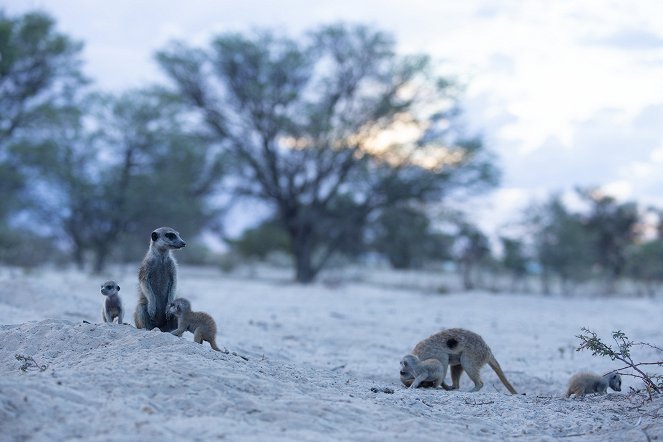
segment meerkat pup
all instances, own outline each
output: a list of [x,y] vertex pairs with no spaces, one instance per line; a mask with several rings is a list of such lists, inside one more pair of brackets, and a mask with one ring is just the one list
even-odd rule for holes
[[[518,394],[507,379],[489,347],[479,334],[460,328],[451,328],[434,334],[418,343],[411,353],[422,361],[435,358],[443,364],[441,376],[444,381],[448,367],[451,367],[452,387],[447,386],[443,381],[441,385],[446,390],[458,389],[461,376],[464,370],[474,383],[473,393],[479,390],[484,386],[480,376],[480,369],[487,363],[495,372],[510,393]],[[407,386],[411,386],[416,378],[412,373],[401,371],[401,382]]]
[[209,342],[213,350],[220,351],[215,341],[217,330],[214,319],[208,314],[203,312],[193,312],[189,301],[184,298],[178,298],[168,304],[166,312],[169,317],[176,317],[178,324],[177,329],[171,332],[176,336],[180,336],[186,331],[194,333],[194,342],[201,344],[205,341]]
[[102,307],[102,320],[107,323],[112,323],[116,317],[118,320],[118,324],[123,324],[123,307],[118,292],[120,291],[120,287],[114,280],[104,282],[101,286],[101,293],[106,297]]
[[610,373],[603,376],[589,372],[580,372],[571,377],[567,388],[566,397],[573,395],[577,397],[582,397],[586,394],[594,393],[603,394],[607,393],[607,388],[609,387],[615,391],[621,391],[621,376],[616,373]]
[[169,227],[159,227],[151,233],[150,246],[143,260],[138,272],[139,286],[139,299],[134,315],[135,327],[150,330],[157,327],[162,331],[173,331],[176,327],[176,322],[174,318],[169,321],[166,317],[166,307],[175,297],[177,281],[177,264],[170,251],[186,247],[186,242],[182,240],[178,232]]
[[432,358],[421,361],[417,356],[409,354],[402,358],[400,363],[401,367],[400,374],[402,378],[412,379],[409,388],[416,388],[420,386],[431,386],[438,389],[442,384],[444,380],[445,372],[443,365],[439,360]]

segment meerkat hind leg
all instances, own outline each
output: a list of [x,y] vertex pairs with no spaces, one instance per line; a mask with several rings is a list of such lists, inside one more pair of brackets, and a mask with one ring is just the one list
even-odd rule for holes
[[146,306],[144,304],[140,304],[136,309],[134,316],[134,320],[136,328],[141,329],[143,328],[147,330],[151,330],[156,327],[156,325],[149,316]]
[[460,378],[464,370],[463,369],[462,365],[455,365],[450,368],[451,373],[452,385],[450,388],[451,390],[455,390],[460,388]]
[[480,376],[480,367],[476,365],[464,355],[461,355],[461,364],[462,368],[467,374],[469,378],[473,381],[475,385],[471,392],[475,392],[479,391],[483,387],[483,383]]
[[194,342],[201,344],[203,343],[203,333],[200,328],[197,328],[194,333]]

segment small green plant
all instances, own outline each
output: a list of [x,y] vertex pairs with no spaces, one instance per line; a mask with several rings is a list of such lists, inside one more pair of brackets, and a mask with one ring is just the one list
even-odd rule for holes
[[26,372],[30,369],[37,369],[41,372],[45,371],[48,366],[46,365],[40,365],[35,361],[33,357],[19,354],[16,354],[15,357],[18,361],[22,362],[22,364],[19,368],[21,371]]
[[[611,360],[617,360],[625,364],[625,366],[613,371],[618,373],[623,376],[629,376],[640,378],[644,383],[650,397],[652,392],[660,393],[663,389],[663,374],[648,374],[643,371],[644,366],[654,366],[663,367],[663,361],[649,362],[635,362],[632,357],[631,352],[632,347],[637,346],[648,347],[655,350],[660,353],[663,353],[663,349],[647,343],[641,342],[633,342],[620,330],[612,332],[612,338],[617,346],[605,344],[596,333],[588,329],[583,327],[580,334],[576,336],[581,342],[576,351],[588,350],[591,351],[593,356],[597,355],[611,358]],[[622,371],[626,369],[632,369],[631,373],[626,373]]]

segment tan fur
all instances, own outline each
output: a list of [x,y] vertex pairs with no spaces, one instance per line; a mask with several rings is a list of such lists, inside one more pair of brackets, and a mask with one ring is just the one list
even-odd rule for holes
[[179,233],[168,227],[161,227],[154,230],[151,235],[150,246],[141,264],[138,274],[139,285],[138,283],[139,298],[134,315],[135,328],[143,328],[150,330],[156,327],[163,331],[173,331],[176,327],[176,321],[166,319],[166,305],[175,298],[177,283],[177,267],[175,259],[171,256],[171,250],[183,248],[186,244],[180,237]]
[[401,376],[410,379],[409,388],[416,388],[420,386],[430,386],[438,389],[442,384],[444,380],[445,371],[442,364],[439,360],[432,358],[421,361],[417,356],[409,354],[405,356],[401,361]]
[[189,331],[193,333],[195,342],[201,344],[205,341],[209,342],[213,350],[220,351],[215,341],[217,330],[214,319],[208,314],[203,312],[195,312],[191,311],[191,306],[189,301],[183,298],[178,298],[168,304],[167,311],[167,315],[171,315],[176,317],[178,321],[178,326],[176,330],[171,332],[177,336],[181,336],[185,331]]
[[608,387],[616,391],[621,391],[621,376],[616,373],[610,373],[604,376],[601,376],[595,373],[589,372],[582,372],[574,374],[570,379],[567,387],[566,396],[569,397],[573,395],[577,397],[582,397],[586,394],[596,393],[601,394],[605,394]]
[[[434,334],[418,343],[411,353],[421,360],[436,359],[442,363],[442,380],[446,375],[447,368],[451,366],[452,387],[448,386],[442,382],[442,387],[446,389],[458,389],[461,376],[464,370],[475,384],[473,391],[478,391],[484,386],[480,376],[480,370],[486,363],[495,371],[500,380],[512,394],[518,394],[507,379],[492,352],[481,336],[471,331],[459,328],[451,328]],[[410,386],[414,379],[410,376],[401,376],[401,380],[405,386]]]

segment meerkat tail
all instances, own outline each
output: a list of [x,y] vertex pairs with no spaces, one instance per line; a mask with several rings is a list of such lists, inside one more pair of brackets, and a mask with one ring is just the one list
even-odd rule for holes
[[493,355],[492,354],[488,362],[490,366],[495,372],[500,380],[509,391],[512,394],[518,394],[514,387],[510,384],[502,370],[501,367]]
[[217,345],[215,339],[211,339],[213,340],[209,341],[212,349],[217,351],[221,351],[219,347]]

